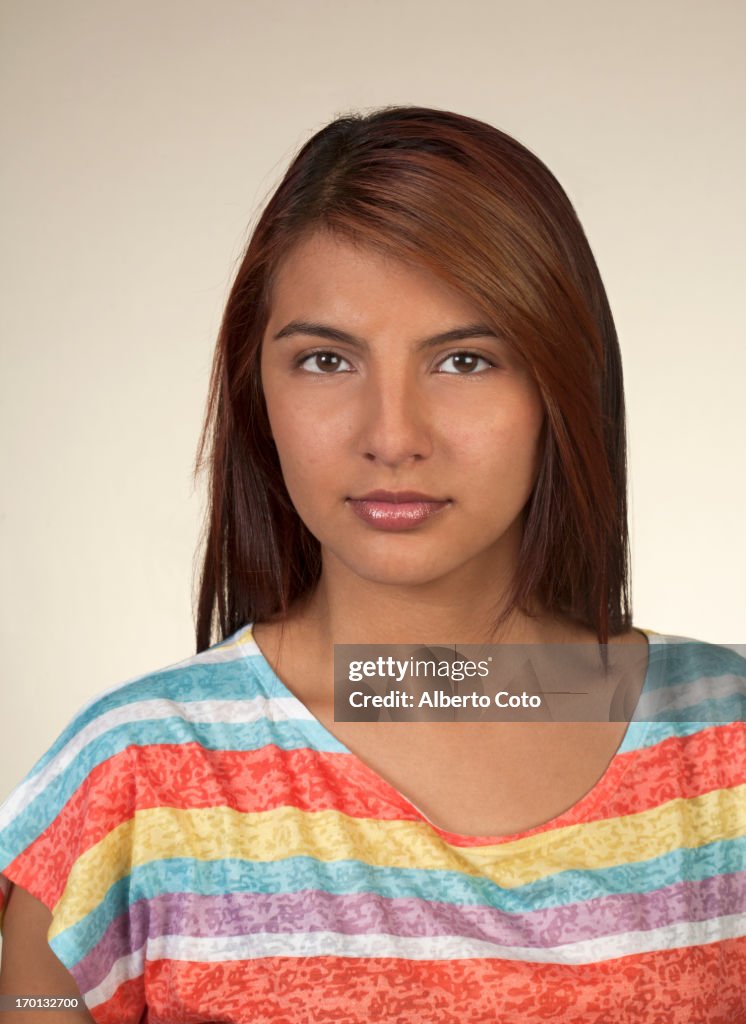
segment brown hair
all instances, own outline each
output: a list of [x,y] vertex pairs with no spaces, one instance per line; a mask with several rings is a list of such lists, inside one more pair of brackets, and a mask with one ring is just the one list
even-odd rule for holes
[[286,613],[292,602],[315,586],[321,569],[320,545],[303,524],[289,499],[272,439],[260,381],[260,349],[269,314],[272,281],[281,260],[303,235],[322,228],[430,270],[473,302],[522,357],[538,385],[546,410],[540,471],[526,509],[523,538],[513,584],[502,617],[537,600],[551,614],[562,614],[595,631],[600,644],[631,626],[628,572],[625,417],[621,357],[609,304],[591,249],[568,197],[546,166],[518,141],[486,123],[447,111],[417,107],[384,107],[368,115],[350,114],[332,121],[302,146],[257,222],[230,292],[215,351],[206,416],[195,464],[195,477],[209,461],[209,492],[196,628],[197,652],[244,626]]

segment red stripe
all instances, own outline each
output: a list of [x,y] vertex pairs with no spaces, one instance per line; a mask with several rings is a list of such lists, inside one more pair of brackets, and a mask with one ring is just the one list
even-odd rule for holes
[[669,738],[653,747],[623,754],[621,759],[629,759],[629,767],[624,777],[624,789],[613,802],[612,816],[634,813],[655,807],[675,798],[690,799],[716,790],[732,788],[746,783],[746,723],[740,721],[718,726],[713,725],[687,737]]
[[121,984],[114,995],[107,1001],[98,1005],[89,1011],[94,1020],[99,1024],[139,1024],[144,1020],[155,1024],[160,1018],[154,1013],[149,1013],[147,1018],[142,1016],[145,1008],[145,986],[143,976]]
[[204,1022],[208,1006],[211,1019],[227,1023],[261,1020],[265,1024],[305,1024],[309,1021],[343,1021],[347,1024],[367,1024],[371,1021],[405,1021],[409,1024],[429,1024],[433,1021],[457,1021],[462,1024],[498,1021],[502,1024],[523,1024],[527,1021],[560,1021],[564,1024],[633,1021],[637,1024],[741,1024],[746,1018],[746,937],[699,946],[622,957],[599,964],[574,966],[491,959],[436,961],[420,961],[386,958],[308,957],[270,957],[251,961],[203,964],[164,960],[148,965],[148,993],[152,1021]]

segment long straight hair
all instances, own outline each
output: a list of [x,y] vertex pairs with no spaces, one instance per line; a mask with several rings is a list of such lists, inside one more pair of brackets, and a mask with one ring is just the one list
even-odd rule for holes
[[269,315],[273,281],[282,260],[300,239],[319,229],[428,269],[480,309],[488,324],[518,352],[538,386],[546,413],[537,481],[524,511],[524,530],[515,573],[499,622],[515,608],[527,609],[538,601],[547,612],[567,617],[594,631],[600,644],[631,626],[627,519],[625,414],[621,357],[614,323],[598,268],[574,208],[550,170],[520,142],[486,123],[439,109],[396,106],[338,117],[303,144],[257,222],[230,291],[215,350],[205,419],[195,463],[195,477],[208,466],[210,494],[200,543],[204,544],[196,621],[198,653],[246,625],[285,615],[293,602],[316,586],[321,570],[320,545],[303,524],[288,495],[271,433],[260,380],[260,350]]

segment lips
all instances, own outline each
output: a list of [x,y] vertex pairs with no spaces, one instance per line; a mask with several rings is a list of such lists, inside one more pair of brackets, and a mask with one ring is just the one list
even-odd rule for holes
[[390,531],[397,531],[414,529],[440,512],[451,504],[450,499],[441,499],[415,491],[403,491],[395,492],[383,490],[374,490],[358,498],[348,498],[347,502],[352,510],[363,522],[376,529]]
[[359,498],[350,498],[351,501],[367,501],[393,503],[397,504],[408,502],[424,502],[441,503],[446,502],[450,499],[441,499],[421,492],[413,491],[402,491],[396,492],[379,489],[367,493]]

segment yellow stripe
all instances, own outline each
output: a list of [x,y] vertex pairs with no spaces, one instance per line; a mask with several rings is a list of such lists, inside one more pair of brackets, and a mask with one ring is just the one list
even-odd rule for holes
[[240,633],[236,634],[230,643],[225,643],[220,647],[220,651],[228,651],[242,648],[253,641],[253,631],[251,626],[246,626]]
[[565,870],[590,870],[651,859],[682,847],[694,848],[719,840],[746,835],[746,784],[688,799],[676,799],[646,812],[562,828],[502,844],[465,848],[444,844],[424,823],[353,818],[336,811],[305,812],[289,806],[262,813],[243,813],[227,807],[199,809],[154,808],[137,811],[134,818],[120,825],[76,861],[55,910],[50,939],[77,922],[101,902],[109,888],[135,868],[155,860],[188,856],[199,861],[226,858],[271,862],[301,855],[329,862],[349,858],[382,867],[450,871],[485,878],[506,888],[515,888]]

